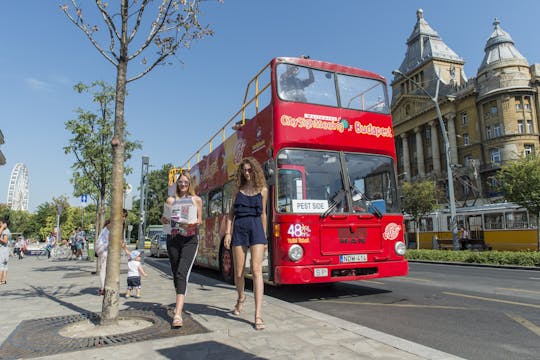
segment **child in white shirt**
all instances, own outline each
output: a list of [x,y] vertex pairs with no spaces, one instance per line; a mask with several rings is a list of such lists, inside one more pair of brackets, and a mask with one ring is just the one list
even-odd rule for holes
[[140,299],[141,285],[141,275],[146,277],[147,275],[143,268],[141,264],[141,253],[136,250],[130,252],[129,257],[128,266],[127,289],[125,297],[128,298],[132,295],[132,290],[135,289],[136,291],[135,297]]

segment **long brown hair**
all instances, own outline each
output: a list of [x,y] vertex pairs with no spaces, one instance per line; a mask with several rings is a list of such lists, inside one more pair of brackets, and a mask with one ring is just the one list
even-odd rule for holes
[[194,189],[194,185],[192,181],[192,178],[190,174],[187,170],[182,170],[176,180],[176,196],[180,197],[181,196],[180,189],[178,183],[178,182],[182,176],[186,177],[187,178],[189,182],[188,189],[187,193],[192,196],[195,196],[196,194]]
[[238,166],[235,180],[237,189],[239,189],[245,185],[246,185],[246,179],[244,175],[243,168],[245,164],[249,164],[253,170],[251,176],[253,179],[255,188],[260,191],[266,186],[266,182],[262,168],[259,162],[255,158],[251,157],[247,157],[242,160]]

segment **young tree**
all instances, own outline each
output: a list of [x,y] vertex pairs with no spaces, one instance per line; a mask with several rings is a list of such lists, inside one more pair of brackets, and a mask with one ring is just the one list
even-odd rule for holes
[[411,215],[415,222],[416,248],[419,249],[419,227],[421,218],[428,214],[436,208],[438,195],[438,189],[432,181],[427,180],[419,182],[404,182],[402,185],[402,190],[403,196],[402,207],[404,212]]
[[[62,4],[61,9],[72,23],[83,32],[101,55],[116,68],[116,88],[114,134],[111,143],[113,152],[111,219],[110,237],[101,324],[117,323],[119,297],[118,292],[120,259],[122,232],[122,205],[124,182],[125,127],[124,112],[127,83],[138,79],[147,74],[158,65],[166,64],[167,58],[176,56],[181,47],[189,47],[192,41],[213,34],[210,29],[201,25],[198,21],[200,0],[121,0],[111,9],[108,3],[101,0],[95,0],[98,12],[101,16],[106,28],[105,40],[106,46],[100,45],[99,26],[88,22],[81,6],[76,0],[71,0],[72,8]],[[141,66],[133,76],[128,77],[128,65],[139,57]],[[141,58],[143,53],[149,54],[148,58]],[[149,30],[145,33],[142,29],[147,26]],[[141,31],[142,37],[135,37]],[[155,52],[149,52],[153,47]]]
[[535,155],[529,155],[518,159],[502,166],[496,177],[506,200],[513,202],[527,209],[532,214],[536,214],[537,224],[537,239],[538,251],[540,251],[540,157]]
[[[73,176],[70,181],[74,186],[74,195],[79,196],[86,193],[97,203],[95,226],[95,232],[98,233],[103,228],[106,200],[110,198],[111,189],[112,155],[110,145],[113,138],[113,119],[112,119],[115,96],[114,88],[102,81],[96,81],[89,85],[78,83],[73,88],[79,93],[92,93],[92,101],[98,105],[98,115],[82,109],[77,109],[78,118],[66,121],[66,129],[74,135],[69,141],[69,145],[63,148],[66,154],[73,154],[76,160],[72,167],[74,171]],[[142,147],[138,141],[132,142],[127,140],[129,134],[126,130],[125,135],[125,145],[124,160],[130,159],[133,151]],[[132,169],[124,166],[124,175],[131,174]]]

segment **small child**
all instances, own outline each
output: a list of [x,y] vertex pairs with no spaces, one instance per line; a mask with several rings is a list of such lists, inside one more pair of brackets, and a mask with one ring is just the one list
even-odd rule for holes
[[132,290],[135,289],[136,291],[135,297],[140,299],[141,283],[141,275],[146,277],[147,275],[143,268],[141,264],[141,255],[140,251],[134,250],[134,251],[129,252],[127,285],[126,298],[129,298],[132,294]]

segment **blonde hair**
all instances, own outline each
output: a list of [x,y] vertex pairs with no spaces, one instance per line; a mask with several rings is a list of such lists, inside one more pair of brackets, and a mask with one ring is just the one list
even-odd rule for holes
[[182,176],[186,177],[189,183],[187,193],[192,196],[195,196],[196,194],[194,189],[194,185],[192,181],[192,178],[190,174],[187,170],[182,170],[176,180],[176,189],[175,193],[178,197],[179,196],[181,195],[180,190],[178,183],[178,182]]
[[251,157],[247,157],[242,160],[238,166],[235,180],[237,189],[242,188],[247,182],[246,178],[245,178],[243,169],[245,164],[249,164],[253,170],[251,176],[253,179],[255,188],[260,191],[266,186],[266,182],[262,168],[259,162],[255,158]]

